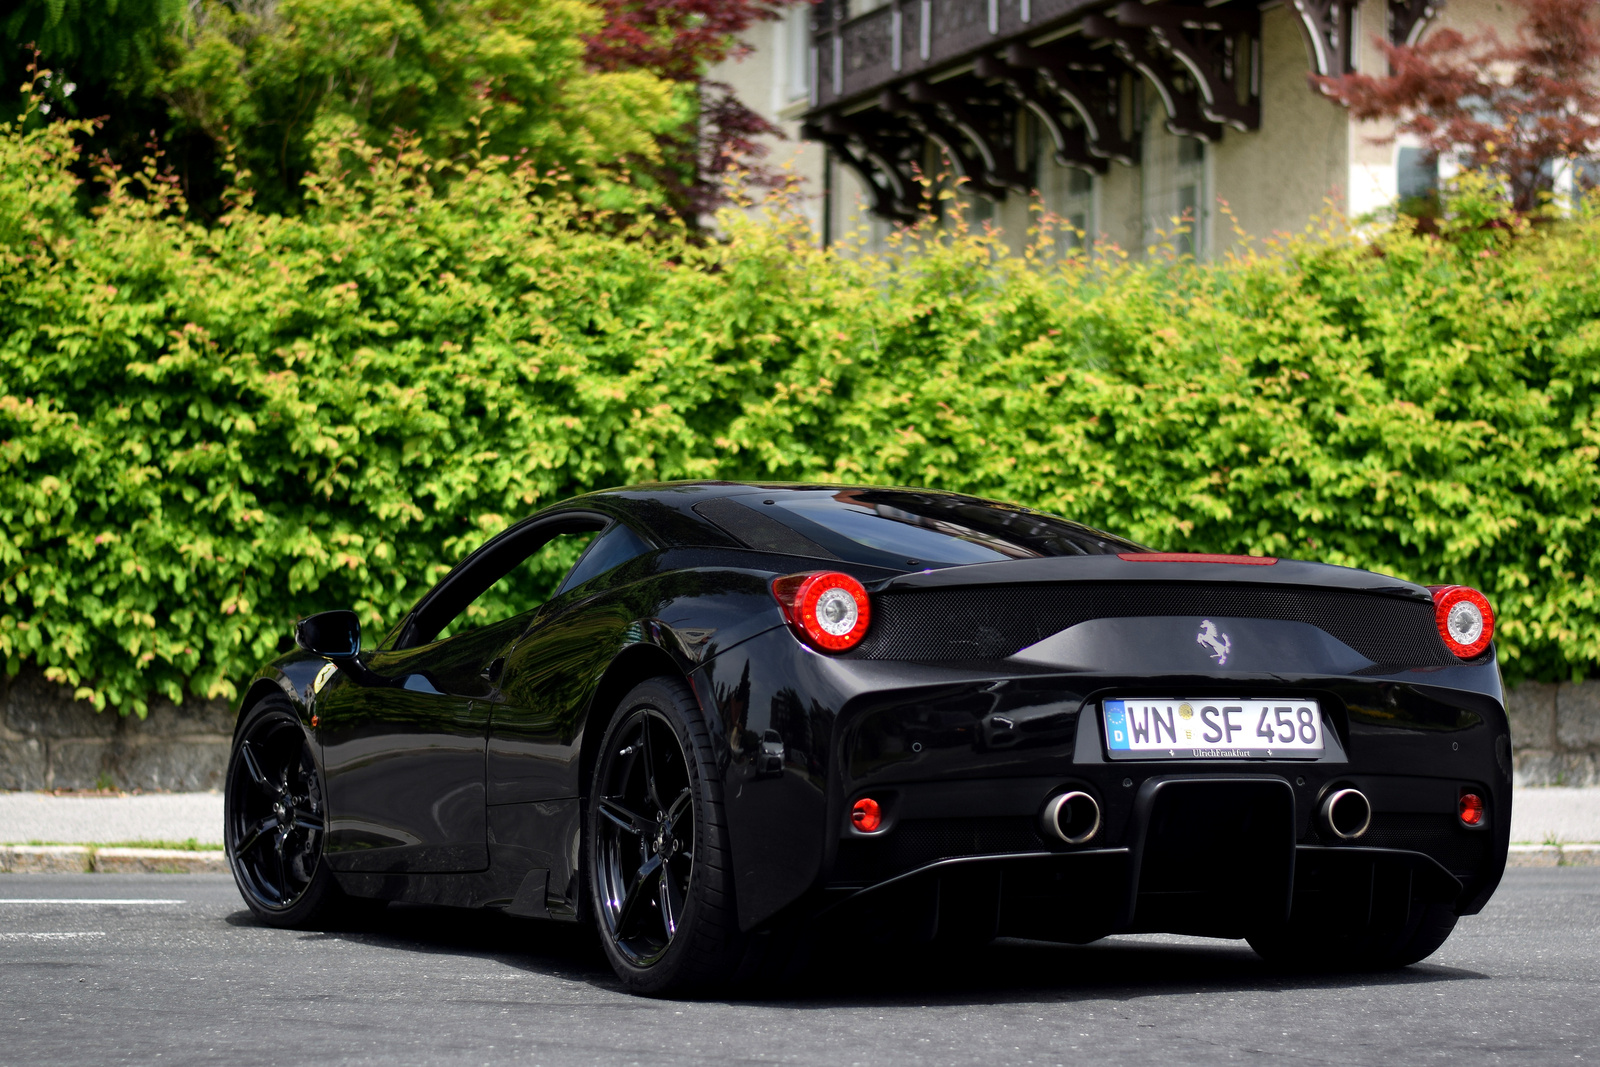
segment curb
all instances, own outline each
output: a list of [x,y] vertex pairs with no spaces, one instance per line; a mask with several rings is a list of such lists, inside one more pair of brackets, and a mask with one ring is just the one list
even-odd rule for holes
[[[130,848],[98,848],[79,846],[0,846],[0,873],[229,873],[226,856],[221,850],[198,851]],[[1600,844],[1570,844],[1566,845],[1510,845],[1507,861],[1507,867],[1539,868],[1600,866]]]
[[1510,845],[1506,866],[1542,868],[1582,866],[1600,866],[1600,844],[1568,844],[1564,845]]
[[79,846],[0,846],[0,873],[229,873],[225,853],[218,850],[197,851],[129,848],[98,848]]

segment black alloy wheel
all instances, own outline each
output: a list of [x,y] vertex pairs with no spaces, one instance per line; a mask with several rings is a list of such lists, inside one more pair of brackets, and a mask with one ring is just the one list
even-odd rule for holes
[[225,842],[234,877],[248,906],[259,917],[275,925],[302,925],[325,912],[339,892],[321,861],[326,825],[324,796],[315,762],[299,719],[285,702],[268,701],[246,712],[235,737],[226,781]]
[[586,852],[591,899],[604,948],[618,975],[631,991],[650,994],[679,993],[712,985],[728,977],[742,945],[734,916],[720,790],[714,776],[710,739],[692,695],[679,679],[656,679],[639,685],[623,702],[604,735],[591,788]]
[[606,933],[631,964],[644,968],[658,961],[673,940],[689,896],[694,871],[695,823],[693,798],[685,756],[670,723],[654,708],[643,708],[632,713],[617,732],[604,757],[606,762],[599,796],[598,846],[601,917]]

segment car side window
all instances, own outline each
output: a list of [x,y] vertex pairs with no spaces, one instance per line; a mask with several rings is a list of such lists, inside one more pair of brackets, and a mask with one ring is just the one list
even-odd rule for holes
[[439,631],[438,640],[496,623],[536,609],[553,597],[563,586],[563,580],[597,535],[595,531],[582,531],[556,535],[532,552],[481,594]]
[[594,541],[561,583],[554,595],[558,596],[649,551],[651,547],[623,523],[616,522]]

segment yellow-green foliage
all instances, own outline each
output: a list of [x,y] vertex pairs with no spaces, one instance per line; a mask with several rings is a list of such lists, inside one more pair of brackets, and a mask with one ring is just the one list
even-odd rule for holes
[[436,159],[458,158],[476,146],[563,171],[582,183],[585,195],[616,207],[632,202],[633,189],[617,180],[620,160],[655,160],[658,134],[675,131],[694,115],[669,83],[646,71],[595,71],[585,63],[585,37],[602,29],[601,12],[582,0],[357,0],[289,0],[255,5],[219,0],[194,0],[166,46],[167,58],[151,89],[169,104],[177,131],[199,133],[231,151],[260,205],[280,209],[294,205],[299,177],[311,165],[317,144],[341,129],[384,144],[396,129],[414,131],[416,145]]
[[31,660],[101,704],[141,711],[147,692],[231,694],[305,611],[351,605],[374,625],[392,620],[453,561],[511,520],[577,492],[626,482],[691,477],[827,478],[941,486],[1040,506],[1166,549],[1263,552],[1368,567],[1425,582],[1465,582],[1485,589],[1502,614],[1500,653],[1512,676],[1560,677],[1600,661],[1595,598],[1597,442],[1591,399],[1600,365],[1600,222],[1588,217],[1535,233],[1473,229],[1452,243],[1391,231],[1374,244],[1325,233],[1222,263],[1013,258],[987,235],[927,230],[884,256],[842,256],[813,249],[796,220],[726,218],[727,241],[703,249],[669,234],[613,233],[525,172],[469,167],[448,184],[429,181],[423,154],[379,158],[353,140],[327,155],[302,217],[236,211],[208,230],[185,222],[162,182],[122,180],[91,218],[75,210],[68,129],[0,137],[0,646],[10,671]]

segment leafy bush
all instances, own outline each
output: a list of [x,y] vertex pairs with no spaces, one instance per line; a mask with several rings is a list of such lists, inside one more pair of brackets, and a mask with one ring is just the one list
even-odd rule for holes
[[91,217],[76,211],[71,129],[58,125],[0,136],[0,644],[12,673],[28,659],[99,705],[142,712],[146,693],[231,695],[302,612],[351,605],[375,626],[393,621],[453,561],[511,520],[580,491],[641,480],[702,477],[829,478],[937,486],[1026,502],[1168,549],[1266,552],[1484,588],[1502,614],[1500,653],[1510,676],[1563,677],[1600,661],[1595,604],[1597,429],[1591,401],[1600,367],[1600,219],[1534,231],[1480,225],[1450,241],[1394,230],[1367,244],[1330,229],[1205,266],[1175,258],[1009,256],[993,235],[924,226],[882,256],[819,251],[783,208],[723,216],[727,239],[712,246],[587,215],[528,170],[472,165],[438,188],[418,151],[379,155],[358,139],[325,146],[302,215],[283,219],[237,208],[211,229],[190,224],[159,175],[108,176],[109,194]]

